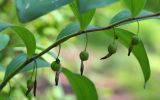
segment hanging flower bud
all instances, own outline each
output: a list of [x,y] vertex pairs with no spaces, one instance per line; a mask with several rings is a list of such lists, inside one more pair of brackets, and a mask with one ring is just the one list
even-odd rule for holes
[[58,59],[55,60],[57,61],[52,62],[51,67],[52,70],[55,71],[59,71],[61,67],[60,64],[60,60]]
[[101,60],[103,60],[108,58],[113,54],[108,53],[108,54],[100,59]]
[[33,93],[36,98],[36,92],[37,84],[37,80],[35,78],[34,84]]
[[134,46],[139,44],[140,40],[138,36],[139,35],[135,35],[132,37],[131,44],[129,47],[128,51],[128,55],[129,57],[132,51]]
[[109,45],[108,47],[108,51],[111,55],[112,54],[116,53],[117,47],[118,46],[114,43],[113,43]]
[[85,61],[88,60],[89,56],[89,53],[86,51],[82,51],[79,56],[81,60],[81,61]]
[[87,61],[89,57],[89,53],[85,50],[83,51],[79,54],[79,55],[81,62],[80,71],[82,77],[83,74],[84,66],[83,61]]
[[56,71],[55,80],[55,85],[58,86],[59,78],[60,71]]
[[27,80],[27,90],[25,94],[27,96],[33,88],[34,86],[34,81],[33,83],[32,79],[28,79],[30,80]]
[[55,70],[56,75],[55,73],[55,84],[57,87],[59,79],[59,75],[61,71],[61,68],[60,61],[57,57],[56,61],[52,62],[51,67],[54,72]]
[[112,54],[116,53],[117,48],[117,44],[115,43],[113,43],[109,45],[108,48],[108,54],[105,56],[101,58],[101,60],[109,58]]
[[55,78],[55,85],[58,86],[59,80],[59,76],[61,72],[62,68],[61,70],[61,67],[59,71],[56,71]]
[[139,35],[134,35],[132,38],[131,44],[133,45],[137,45],[140,41],[139,37],[137,36]]
[[129,57],[131,53],[133,48],[133,45],[131,45],[128,50],[128,55]]
[[83,75],[84,67],[83,61],[81,61],[81,69],[80,67],[81,77]]

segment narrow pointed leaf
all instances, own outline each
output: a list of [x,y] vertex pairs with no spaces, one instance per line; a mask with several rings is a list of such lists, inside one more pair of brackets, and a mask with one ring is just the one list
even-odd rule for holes
[[[21,43],[19,43],[19,41],[16,43],[11,44],[7,47],[13,48],[20,47],[25,47],[25,44]],[[45,53],[56,59],[56,54],[52,51],[47,51],[49,52]],[[39,45],[36,46],[36,50],[42,51],[41,52],[45,50],[46,48]]]
[[146,3],[146,0],[123,0],[123,1],[128,9],[131,11],[133,17],[137,16],[143,9]]
[[5,69],[0,63],[0,72],[4,72],[5,70]]
[[[131,12],[128,10],[124,10],[122,11],[121,11],[117,14],[111,19],[110,24],[118,22],[128,18],[131,18],[132,16]],[[143,10],[138,16],[141,17],[139,16],[144,16],[149,15],[154,13],[147,11]],[[141,19],[138,21],[143,20],[156,18],[160,18],[159,16],[157,17],[151,17],[143,19]],[[135,20],[133,21],[132,22],[133,22],[137,21]],[[129,23],[130,23],[130,22],[126,22]],[[125,24],[127,23],[122,23]]]
[[80,74],[76,74],[71,72],[67,69],[63,68],[62,71],[70,83],[71,86],[75,94],[76,94],[77,100],[98,100],[98,97],[96,89],[94,85],[87,77],[79,75]]
[[[4,80],[10,76],[11,74],[15,72],[15,70],[21,66],[21,64],[25,62],[27,58],[27,55],[25,54],[21,54],[19,55],[11,61],[11,62],[7,67],[5,74]],[[51,65],[50,64],[44,60],[42,59],[38,59],[36,60],[37,64],[37,68],[47,67]],[[26,67],[22,69],[21,72],[26,72],[32,70],[34,67],[34,62],[31,63],[26,66],[24,66]]]
[[[46,61],[40,58],[36,60],[37,64],[37,68],[41,68],[50,67],[50,63],[49,63]],[[34,67],[34,62],[31,63],[26,66],[26,67],[21,70],[21,72],[27,72],[33,69]]]
[[25,63],[26,57],[25,55],[20,55],[18,56],[11,61],[11,62],[7,67],[5,74],[4,80],[10,76],[14,71],[15,73],[16,68],[17,69],[24,61]]
[[[71,37],[75,35],[75,33],[80,31],[80,25],[77,23],[72,23],[68,25],[59,33],[59,35],[57,37],[56,41],[58,41],[62,39],[64,42],[66,39],[66,37]],[[88,26],[87,29],[89,29],[96,28],[94,26]]]
[[89,10],[101,7],[109,5],[118,1],[120,0],[78,0],[79,5],[79,9],[81,13],[83,13]]
[[12,25],[1,21],[0,22],[1,27],[0,25],[0,31],[2,31],[8,28],[10,28],[16,32],[20,37],[23,41],[26,46],[27,50],[28,58],[32,57],[35,53],[36,47],[36,41],[33,34],[27,29],[23,27],[19,26]]
[[59,35],[57,37],[57,41],[67,36],[71,35],[76,32],[80,31],[80,25],[77,23],[72,23],[68,25],[59,33]]
[[28,30],[26,28],[17,26],[13,26],[12,28],[21,38],[25,44],[27,49],[27,53],[29,58],[33,56],[35,54],[36,46],[36,42],[34,37],[32,33]]
[[128,10],[125,10],[121,11],[118,13],[111,19],[110,24],[118,22],[128,18],[132,18],[130,17],[132,16],[130,11]]
[[160,0],[154,0],[154,3],[153,0],[147,0],[146,4],[145,9],[149,11],[155,12],[155,13],[160,11],[160,6],[159,8],[160,2]]
[[9,42],[10,38],[8,35],[4,34],[0,34],[0,51],[1,51],[6,47]]
[[26,22],[31,21],[51,11],[59,8],[60,7],[65,5],[71,2],[73,0],[16,0],[16,5],[20,21],[22,22]]
[[[141,67],[144,77],[145,83],[149,80],[150,76],[150,66],[147,54],[143,44],[141,40],[141,42],[139,44],[134,47],[132,52],[138,61]],[[118,40],[125,46],[128,48],[129,48],[130,43],[131,39],[134,34],[126,30],[116,28],[115,30],[116,32],[117,37],[118,35]],[[109,30],[111,31],[107,31],[107,35],[112,36],[113,36],[113,31]],[[126,54],[127,56],[127,53]]]
[[78,19],[81,27],[81,30],[83,30],[88,26],[92,19],[95,13],[95,9],[89,10],[86,12],[81,14],[78,7],[78,0],[73,0],[71,4],[70,5],[71,8],[74,14]]
[[11,24],[1,21],[0,22],[0,31],[4,31],[3,30],[12,26]]

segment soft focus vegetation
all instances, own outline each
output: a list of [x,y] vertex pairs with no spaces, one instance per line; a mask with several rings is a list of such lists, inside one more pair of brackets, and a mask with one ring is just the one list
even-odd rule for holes
[[[160,36],[159,32],[160,28],[160,19],[152,19],[150,20],[140,21],[140,36],[143,41],[149,57],[151,68],[151,77],[147,85],[146,89],[143,88],[144,81],[142,72],[140,67],[138,63],[132,53],[130,57],[127,56],[127,49],[122,45],[118,43],[118,49],[117,53],[110,58],[101,62],[100,59],[107,52],[107,48],[108,44],[113,40],[107,36],[105,31],[96,33],[92,33],[88,35],[89,37],[88,51],[90,52],[90,57],[89,61],[85,62],[86,66],[85,67],[84,75],[91,79],[95,85],[97,89],[100,100],[159,100],[160,98],[159,94],[160,92],[159,86],[160,82],[160,78],[159,77],[160,71],[159,67],[160,63],[160,52],[159,50]],[[71,22],[77,21],[72,12],[71,11],[69,6],[65,6],[55,11],[49,13],[31,22],[25,24],[21,24],[18,20],[14,0],[8,0],[4,7],[0,7],[0,20],[2,20],[10,23],[24,26],[34,33],[37,42],[40,47],[45,48],[52,44],[55,41],[58,34],[65,26]],[[75,96],[69,84],[64,75],[60,76],[60,83],[58,87],[54,87],[54,74],[50,68],[43,68],[38,70],[38,88],[37,100],[75,100]],[[76,37],[72,38],[64,43],[63,43],[61,52],[60,57],[62,60],[63,66],[69,69],[73,72],[79,73],[79,69],[80,63],[79,54],[83,49],[85,45],[85,39],[83,35]],[[7,30],[0,34],[8,33],[11,39],[8,45],[4,50],[0,51],[0,61],[2,65],[0,65],[0,83],[3,79],[4,71],[9,62],[20,52],[25,51],[24,47],[17,47],[15,46],[23,45],[17,34],[10,30]],[[28,73],[19,74],[10,81],[11,82],[12,90],[9,97],[9,88],[8,84],[0,94],[0,100],[6,100],[10,98],[10,100],[28,100],[24,93],[26,86],[26,80]],[[118,2],[113,5],[97,9],[94,17],[91,23],[92,24],[99,27],[108,25],[111,18],[119,12],[125,9],[124,5]],[[137,32],[137,23],[136,22],[124,25],[119,27],[128,30],[132,32]],[[151,11],[158,11],[156,7],[154,10],[152,4],[156,1],[158,2],[160,0],[149,0],[148,4],[145,8]],[[48,62],[52,62],[53,58],[47,54],[43,56]],[[58,48],[51,50],[56,53],[58,52]],[[30,95],[29,98],[31,100],[36,99]],[[40,52],[40,49],[35,52]],[[0,4],[1,2],[4,0],[0,0]]]

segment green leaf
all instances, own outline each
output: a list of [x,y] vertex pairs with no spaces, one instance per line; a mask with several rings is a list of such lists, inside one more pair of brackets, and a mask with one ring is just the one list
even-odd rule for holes
[[128,10],[125,10],[121,11],[117,14],[111,19],[110,24],[118,22],[128,18],[131,18],[131,12]]
[[1,21],[0,22],[0,31],[4,31],[3,30],[12,26],[11,24]]
[[65,28],[61,31],[57,37],[57,41],[67,36],[71,35],[76,32],[80,31],[80,25],[77,23],[72,23],[68,25],[67,24],[66,28]]
[[62,71],[69,81],[72,88],[76,95],[77,99],[78,100],[98,100],[98,97],[95,86],[94,85],[89,79],[84,76],[78,75],[80,74],[75,74],[71,72],[67,69],[63,68]]
[[[16,69],[20,67],[26,60],[27,59],[27,55],[25,54],[21,54],[19,55],[11,61],[11,62],[7,67],[5,74],[4,80],[9,77],[12,73],[14,73]],[[42,59],[38,59],[36,60],[37,64],[37,68],[47,67],[51,65],[50,64],[44,60]],[[20,71],[22,72],[26,72],[32,70],[34,67],[34,62],[31,63],[26,66],[25,67],[25,68]]]
[[[62,39],[64,42],[67,38],[65,37],[71,37],[75,35],[75,33],[80,31],[80,25],[77,23],[72,23],[68,25],[67,25],[59,34],[57,37],[56,41],[58,41]],[[96,28],[94,26],[88,26],[87,29],[89,29]]]
[[151,0],[147,0],[146,4],[145,9],[150,11],[155,12],[155,13],[160,11],[160,6],[159,8],[160,2],[160,0],[153,0],[155,1]]
[[4,80],[10,76],[14,71],[15,73],[15,71],[21,64],[25,62],[26,58],[27,57],[23,54],[24,55],[20,55],[13,59],[9,65],[7,67],[5,74]]
[[70,5],[71,8],[74,14],[78,19],[80,23],[81,29],[82,30],[83,30],[88,26],[92,19],[94,15],[96,10],[95,9],[89,10],[86,12],[81,14],[78,7],[78,0],[73,0],[71,4]]
[[33,34],[27,29],[23,27],[19,26],[15,26],[4,22],[0,21],[0,25],[3,25],[1,26],[0,27],[0,31],[2,31],[8,28],[10,28],[16,32],[21,38],[25,44],[27,49],[28,58],[32,57],[35,53],[36,47],[36,41]]
[[144,7],[146,3],[146,0],[123,0],[128,9],[131,11],[133,17],[137,16],[142,10]]
[[33,35],[30,31],[23,27],[15,26],[12,27],[12,28],[21,38],[25,44],[27,49],[27,53],[29,58],[33,56],[35,54],[36,46],[36,41]]
[[[118,22],[128,18],[131,18],[132,16],[131,12],[128,10],[124,10],[122,11],[121,11],[117,14],[111,19],[110,24]],[[147,15],[154,14],[148,11],[143,10],[139,15],[139,18],[141,16],[145,16]],[[156,18],[160,18],[159,15],[158,17],[154,17],[146,18],[147,19]],[[142,20],[146,20],[144,19],[139,19]],[[132,22],[133,22],[137,21],[135,20],[133,21]],[[130,22],[126,22],[129,23],[130,23]],[[123,24],[125,24],[124,22]]]
[[[50,67],[50,63],[49,63],[46,61],[40,58],[36,60],[37,64],[37,68],[41,68]],[[33,62],[29,64],[25,67],[25,68],[20,71],[22,72],[27,72],[33,69],[34,67],[34,62]]]
[[[19,43],[14,43],[8,46],[12,48],[17,47],[25,47],[25,44]],[[47,54],[56,59],[56,55],[53,51],[49,51],[45,54]],[[39,45],[37,45],[36,48],[36,50],[45,51],[43,50],[47,49]]]
[[5,69],[0,63],[0,72],[4,72],[5,70]]
[[71,2],[73,0],[16,0],[16,5],[20,21],[22,22],[26,22],[31,21],[51,11],[59,8],[60,7],[65,5]]
[[10,38],[8,35],[4,34],[0,34],[0,51],[1,51],[6,47],[9,42]]
[[[53,51],[48,51],[47,54],[48,54],[52,57],[56,59],[57,56],[56,55]],[[45,48],[41,46],[37,46],[37,49],[41,51],[41,52],[45,50],[47,48]]]
[[[133,51],[132,51],[134,55],[137,59],[140,65],[144,76],[145,82],[146,84],[147,82],[148,81],[150,77],[150,72],[151,74],[150,70],[150,66],[147,54],[143,44],[141,40],[141,42],[139,44],[134,47]],[[128,48],[129,48],[131,39],[134,34],[126,30],[115,28],[116,35],[118,36],[118,40],[125,46]],[[107,31],[107,35],[112,36],[113,36],[113,31],[109,30],[111,31]]]
[[83,13],[89,10],[101,7],[109,5],[118,1],[120,0],[78,0],[79,8],[80,12]]

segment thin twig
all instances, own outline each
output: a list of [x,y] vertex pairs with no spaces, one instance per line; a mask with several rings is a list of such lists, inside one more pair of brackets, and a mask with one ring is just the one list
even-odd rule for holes
[[148,15],[137,17],[124,19],[124,20],[117,22],[105,27],[97,28],[90,29],[82,31],[77,32],[73,34],[66,36],[59,40],[54,43],[50,46],[40,53],[31,58],[27,60],[19,67],[12,73],[1,83],[0,87],[0,91],[2,90],[4,86],[8,83],[9,80],[19,72],[27,65],[36,59],[40,57],[44,54],[49,51],[53,48],[64,42],[73,37],[83,34],[93,32],[106,30],[110,29],[114,27],[121,26],[119,25],[124,24],[128,22],[139,20],[145,19],[147,18],[160,16],[160,12],[158,13],[156,13]]
[[137,28],[138,26],[137,30],[137,34],[139,37],[140,25],[140,24],[138,20],[137,21],[137,26],[138,24]]
[[56,60],[57,58],[58,60],[61,50],[61,44],[59,44],[59,48],[57,56]]
[[84,51],[86,51],[88,46],[88,34],[87,33],[85,34],[86,40],[85,47]]

